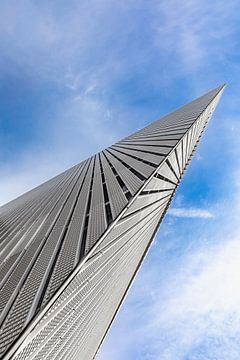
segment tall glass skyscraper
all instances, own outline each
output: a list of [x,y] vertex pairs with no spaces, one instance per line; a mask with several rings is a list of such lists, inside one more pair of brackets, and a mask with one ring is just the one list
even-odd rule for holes
[[188,164],[221,96],[224,87],[221,86],[104,150],[5,205],[0,208],[0,357],[4,359],[25,360],[89,360],[94,358],[146,254]]

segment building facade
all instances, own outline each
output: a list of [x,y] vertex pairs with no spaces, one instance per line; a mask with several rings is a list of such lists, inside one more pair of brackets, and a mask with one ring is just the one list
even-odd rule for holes
[[186,168],[222,94],[224,87],[221,86],[104,150],[5,205],[0,208],[0,357],[4,359],[21,360],[89,360],[94,358],[150,246]]

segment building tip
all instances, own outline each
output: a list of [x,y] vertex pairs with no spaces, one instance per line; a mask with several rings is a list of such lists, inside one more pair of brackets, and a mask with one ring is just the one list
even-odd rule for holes
[[227,83],[224,83],[218,87],[221,89],[225,89],[225,88],[227,85]]
[[213,90],[214,91],[216,91],[218,93],[224,90],[227,85],[227,83],[224,83],[220,85]]

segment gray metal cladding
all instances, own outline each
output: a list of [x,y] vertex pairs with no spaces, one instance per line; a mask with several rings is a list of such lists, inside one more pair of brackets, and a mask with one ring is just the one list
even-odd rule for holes
[[151,145],[147,144],[137,143],[129,143],[128,145],[120,143],[117,145],[115,145],[116,148],[120,148],[129,150],[133,151],[137,151],[144,152],[156,155],[165,157],[169,152],[172,148],[171,144],[170,146],[161,146],[159,143],[155,142],[151,142]]
[[122,151],[111,148],[108,151],[116,158],[119,160],[133,172],[135,169],[135,175],[137,176],[142,180],[146,179],[147,178],[153,173],[154,169],[154,165],[150,165],[142,158],[138,158],[134,155],[132,154],[131,156]]
[[115,170],[118,175],[117,179],[120,178],[123,182],[123,186],[125,185],[133,196],[140,188],[142,186],[143,180],[144,179],[141,179],[133,173],[130,169],[115,157],[109,152],[105,151],[103,151],[103,153],[107,160],[110,164],[112,167],[113,172]]
[[205,127],[208,122],[223,91],[223,87],[219,87],[196,100],[133,134],[5,205],[0,208],[0,259],[2,263],[0,267],[0,355],[3,359],[26,360],[40,360],[93,359],[153,239],[155,233],[168,207]]
[[[144,150],[142,150],[136,147],[131,149],[132,148],[126,148],[118,146],[112,147],[112,148],[117,151],[121,152],[123,154],[130,155],[128,156],[133,156],[138,159],[141,159],[145,161],[145,164],[147,161],[149,165],[153,167],[157,167],[159,165],[160,161],[164,159],[166,156],[166,154],[160,153],[157,152],[155,148],[155,152],[148,148]],[[167,149],[167,154],[170,150],[171,149]]]
[[86,254],[98,239],[102,233],[106,230],[107,226],[107,222],[105,210],[105,202],[103,192],[102,178],[100,168],[100,163],[99,156],[95,155],[95,164],[93,176],[92,189],[90,189],[91,194],[91,202],[89,210],[89,217],[87,233],[86,242],[85,252]]
[[125,185],[125,188],[121,187],[120,183],[118,181],[111,168],[111,167],[103,154],[100,154],[100,158],[101,160],[103,173],[104,173],[106,188],[108,195],[113,216],[114,219],[128,203],[128,199],[127,198],[126,193],[128,190]]

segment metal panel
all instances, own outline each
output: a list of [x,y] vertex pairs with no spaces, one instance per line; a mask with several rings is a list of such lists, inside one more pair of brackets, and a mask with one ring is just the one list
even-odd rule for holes
[[123,190],[120,186],[109,164],[103,154],[100,154],[101,159],[105,176],[107,189],[108,191],[110,201],[112,210],[113,212],[114,218],[120,213],[123,208],[127,205],[128,201],[125,194]]
[[142,185],[143,181],[138,177],[124,165],[114,157],[111,153],[107,152],[103,152],[106,156],[106,157],[114,166],[117,172],[124,182],[130,191],[132,195],[136,193]]
[[174,151],[169,155],[168,160],[172,167],[174,171],[177,176],[177,179],[180,179],[181,173],[180,166],[178,160],[176,156],[176,152]]
[[137,151],[144,152],[157,155],[163,155],[165,156],[171,151],[169,150],[173,148],[173,146],[163,147],[160,143],[156,144],[156,142],[154,143],[151,142],[150,144],[144,144],[146,145],[138,144],[130,144],[126,145],[121,143],[115,145],[114,147],[122,149],[126,149],[132,151]]
[[100,170],[99,157],[96,158],[93,181],[92,200],[89,212],[89,225],[87,235],[86,248],[85,253],[87,253],[92,247],[105,230],[107,227],[107,223],[105,214],[105,210],[103,192],[101,175]]
[[[73,182],[70,187],[66,187],[63,193],[61,190],[61,195],[59,199],[55,204],[55,206],[46,219],[43,225],[40,229],[38,233],[34,237],[30,245],[26,250],[23,255],[19,262],[15,263],[15,267],[14,268],[5,284],[1,284],[0,297],[1,300],[0,305],[0,311],[2,311],[5,305],[5,312],[7,311],[10,305],[8,301],[11,295],[11,301],[15,300],[14,299],[14,293],[15,297],[21,287],[29,271],[37,257],[39,252],[44,244],[45,241],[48,234],[51,230],[54,224],[62,209],[63,205],[67,198],[72,188]],[[4,311],[0,319],[1,320],[4,315]]]
[[168,192],[163,192],[150,194],[145,196],[140,196],[134,201],[132,205],[125,213],[123,218],[121,219],[125,219],[125,217],[130,215],[136,212],[146,208],[149,206],[153,205],[151,204],[155,204],[158,206],[162,205],[164,203],[169,200],[172,194],[172,191],[166,191]]
[[[137,149],[129,149],[117,146],[112,146],[112,149],[116,149],[115,150],[127,155],[136,157],[138,159],[143,162],[143,161],[146,163],[151,164],[151,166],[155,167],[161,163],[164,159],[167,156],[163,154],[158,154],[156,150],[154,151],[156,152],[151,152],[151,150],[148,151],[148,148],[143,151],[141,151]],[[170,151],[168,148],[168,152]]]
[[111,148],[111,151],[109,150],[111,154],[121,160],[125,163],[130,167],[130,171],[132,169],[136,170],[139,174],[141,174],[146,178],[150,176],[153,172],[154,171],[154,167],[142,162],[140,159],[138,160],[133,157],[131,157],[120,152],[115,149]]
[[69,223],[65,237],[58,256],[44,296],[43,303],[44,305],[54,293],[73,269],[78,262],[80,256],[81,238],[83,230],[84,219],[86,215],[86,199],[88,195],[90,184],[90,180],[92,172],[92,166],[88,166],[85,170],[81,175],[82,187],[78,197],[77,201],[70,223]]
[[177,184],[178,181],[175,175],[166,162],[164,162],[161,166],[157,173],[167,180],[168,180],[173,183],[176,184]]

